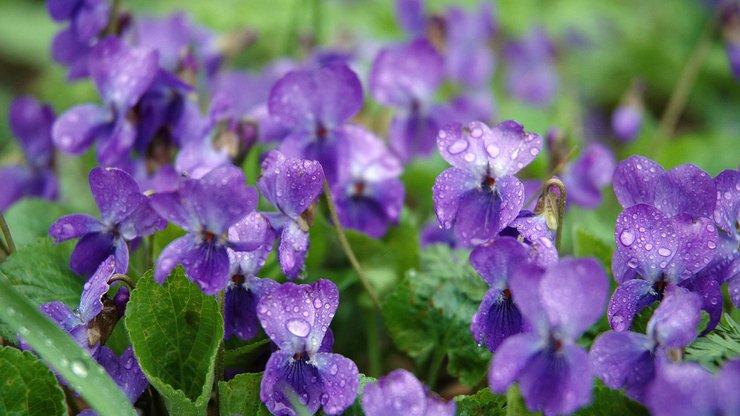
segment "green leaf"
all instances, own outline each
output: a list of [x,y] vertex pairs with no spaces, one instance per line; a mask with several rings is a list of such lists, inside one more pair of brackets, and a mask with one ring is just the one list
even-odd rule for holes
[[518,385],[513,385],[507,390],[506,397],[506,416],[524,416],[539,415],[542,413],[536,412],[530,412],[527,408],[524,402],[519,389]]
[[731,358],[740,356],[740,324],[734,320],[729,314],[724,314],[723,320],[720,323],[711,333],[699,338],[686,348],[686,358],[689,360],[697,361],[710,370],[716,370],[721,367],[724,362]]
[[37,309],[33,303],[4,279],[0,279],[0,318],[14,330],[18,332],[37,354],[56,370],[68,383],[75,390],[102,416],[132,415],[136,414],[127,399],[102,367],[95,362],[86,351],[79,347],[71,337]]
[[261,347],[270,343],[270,338],[263,338],[236,348],[224,351],[224,368],[234,368],[249,362],[250,354]]
[[396,346],[414,359],[419,366],[428,365],[431,380],[435,378],[436,367],[447,357],[447,373],[459,378],[461,382],[470,386],[478,385],[487,371],[490,354],[486,348],[477,345],[470,331],[470,323],[488,287],[469,265],[467,252],[453,251],[447,246],[435,245],[421,252],[422,271],[411,271],[383,301],[383,314],[386,325]]
[[597,380],[592,403],[588,406],[583,408],[576,412],[575,415],[586,416],[611,416],[634,415],[648,415],[647,411],[643,406],[624,395],[623,391],[613,390],[608,388]]
[[0,351],[0,374],[4,375],[0,386],[0,414],[37,415],[43,416],[50,415],[66,415],[67,411],[64,394],[52,372],[37,358],[27,351],[23,352],[9,347],[2,347]]
[[48,236],[49,227],[58,219],[70,211],[59,204],[46,200],[35,198],[27,198],[19,201],[11,206],[7,211],[5,215],[9,227],[12,233],[13,239],[17,247],[21,247],[36,242],[39,238]]
[[[32,303],[38,306],[44,303],[54,301],[61,301],[71,307],[77,307],[84,282],[69,269],[68,262],[72,246],[68,244],[53,245],[50,238],[40,238],[34,242],[19,249],[5,260],[0,266],[0,280],[6,280],[17,290],[30,299]],[[0,336],[14,340],[14,332],[8,330],[6,326],[0,324]]]
[[238,375],[228,382],[218,381],[220,415],[260,416],[269,416],[270,413],[260,399],[260,385],[262,377],[262,373],[247,373]]
[[505,404],[506,406],[506,396],[494,395],[487,387],[472,395],[464,395],[455,397],[457,409],[457,416],[502,416],[506,415]]
[[218,303],[215,298],[204,294],[196,285],[188,280],[182,268],[178,267],[170,275],[163,286],[154,281],[151,271],[142,276],[128,303],[125,321],[134,350],[144,374],[164,398],[168,411],[174,415],[204,415],[213,385],[215,360],[219,344],[224,335],[224,326]]
[[606,241],[590,232],[586,229],[577,225],[573,229],[573,235],[574,255],[577,257],[595,257],[604,267],[607,271],[611,271],[611,262],[614,249],[613,245],[610,241]]

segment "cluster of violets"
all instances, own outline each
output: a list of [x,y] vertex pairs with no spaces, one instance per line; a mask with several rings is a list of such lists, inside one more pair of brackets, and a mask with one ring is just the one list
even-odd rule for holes
[[[550,181],[519,180],[516,176],[546,148],[552,159],[562,153],[562,135],[554,129],[544,139],[513,120],[493,124],[494,103],[484,87],[491,84],[496,62],[489,43],[498,35],[491,5],[484,1],[473,12],[451,7],[444,16],[428,15],[421,0],[398,0],[395,9],[406,39],[394,44],[345,52],[318,50],[301,62],[277,61],[260,73],[226,69],[222,37],[178,14],[160,18],[132,16],[104,0],[47,0],[50,17],[67,25],[53,40],[52,57],[67,68],[69,80],[90,79],[100,96],[100,102],[76,105],[57,116],[51,108],[27,96],[14,101],[9,121],[27,163],[0,169],[0,211],[26,196],[56,199],[55,150],[78,156],[93,147],[99,165],[89,173],[89,187],[101,215],[75,214],[60,217],[48,230],[55,242],[78,239],[70,260],[70,269],[88,279],[76,311],[57,301],[40,307],[102,365],[134,404],[148,384],[130,347],[118,358],[105,344],[116,322],[124,316],[130,291],[126,283],[130,254],[146,238],[173,224],[186,232],[163,249],[154,266],[154,279],[162,284],[178,265],[206,295],[224,295],[225,339],[251,340],[263,329],[275,347],[265,366],[260,398],[274,415],[295,415],[297,402],[313,413],[340,414],[357,399],[360,373],[354,361],[332,351],[334,336],[329,327],[339,304],[338,286],[326,279],[302,285],[311,229],[322,193],[336,209],[340,224],[379,239],[399,220],[406,195],[400,176],[406,163],[438,152],[452,166],[438,176],[432,191],[437,222],[422,230],[421,245],[441,243],[470,252],[470,263],[490,287],[470,325],[473,339],[494,353],[487,378],[491,390],[502,394],[516,382],[528,409],[567,415],[590,402],[594,376],[647,406],[654,414],[740,414],[733,389],[740,383],[740,362],[727,362],[717,375],[680,359],[682,349],[717,325],[722,313],[722,286],[726,284],[733,304],[740,307],[740,171],[727,170],[713,178],[693,164],[667,170],[648,158],[633,156],[617,164],[608,147],[593,141]],[[588,208],[600,205],[602,188],[611,182],[623,210],[616,222],[612,271],[618,287],[611,296],[607,274],[595,260],[561,257],[555,245],[560,201]],[[544,30],[536,27],[522,38],[505,41],[506,89],[511,96],[535,106],[550,106],[558,93],[557,48]],[[400,368],[365,386],[360,402],[367,415],[454,415],[456,404],[440,399],[409,372]],[[614,138],[632,141],[642,124],[641,84],[635,82],[611,117]],[[365,100],[362,79],[374,100],[393,114],[385,139],[357,122]],[[240,166],[251,149],[265,149],[256,188],[249,185]],[[728,53],[735,68],[739,66],[736,9],[727,8]],[[588,352],[577,341],[606,312],[612,330],[600,335]],[[258,276],[274,247],[286,284]],[[657,303],[645,334],[630,331],[635,316]],[[455,96],[443,103],[436,99],[444,83],[455,85]],[[702,310],[710,316],[706,327],[698,329]],[[257,209],[261,197],[272,207],[268,212]]]

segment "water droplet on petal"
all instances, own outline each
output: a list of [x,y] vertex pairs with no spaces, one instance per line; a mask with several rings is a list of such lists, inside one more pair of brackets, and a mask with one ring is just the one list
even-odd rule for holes
[[620,235],[620,240],[625,246],[629,246],[634,243],[635,236],[630,231],[626,230],[624,230]]
[[301,337],[306,337],[310,333],[311,327],[309,323],[306,320],[298,318],[287,320],[286,325],[286,329],[291,333],[296,336]]
[[658,252],[661,256],[666,257],[670,256],[672,254],[671,250],[670,250],[666,248],[660,248],[658,251]]
[[457,140],[449,146],[448,146],[447,150],[452,154],[455,155],[460,153],[464,151],[468,148],[468,142],[464,140]]

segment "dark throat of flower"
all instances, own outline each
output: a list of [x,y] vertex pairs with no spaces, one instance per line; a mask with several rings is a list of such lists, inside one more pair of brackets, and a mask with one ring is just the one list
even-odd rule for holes
[[236,274],[231,277],[232,282],[237,285],[241,285],[245,282],[245,278],[243,275],[239,274]]
[[355,198],[361,198],[364,194],[365,189],[366,185],[363,181],[357,181],[354,183],[354,187],[352,197]]
[[481,186],[484,191],[488,191],[492,192],[494,190],[496,183],[496,178],[495,178],[491,176],[487,176],[481,181]]
[[318,121],[315,132],[316,136],[319,141],[322,141],[326,139],[328,135],[328,130],[325,126],[321,121]]

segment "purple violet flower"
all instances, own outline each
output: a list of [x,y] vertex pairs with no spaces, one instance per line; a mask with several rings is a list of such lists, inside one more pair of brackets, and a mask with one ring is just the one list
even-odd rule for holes
[[628,331],[608,331],[599,336],[594,342],[590,351],[592,367],[596,376],[612,389],[626,389],[626,394],[631,398],[643,403],[646,399],[646,390],[654,378],[657,367],[668,361],[668,350],[685,348],[696,338],[698,325],[700,321],[702,300],[698,295],[678,286],[671,286],[667,291],[665,298],[648,322],[646,335]]
[[[94,356],[100,345],[110,334],[113,328],[104,327],[99,324],[110,320],[117,321],[119,317],[117,309],[112,299],[108,298],[107,293],[110,288],[109,280],[115,272],[115,258],[111,256],[104,261],[93,275],[86,283],[82,292],[79,305],[74,312],[64,302],[56,301],[46,303],[40,306],[41,311],[54,321],[57,325],[63,329],[74,339],[77,344]],[[101,319],[100,323],[95,319],[102,314],[113,314],[113,319]],[[31,349],[21,338],[20,345],[22,349]]]
[[528,410],[541,411],[546,415],[571,413],[591,400],[592,374],[587,352],[575,343],[581,334],[598,320],[602,313],[609,289],[607,277],[600,265],[594,259],[578,259],[566,258],[544,270],[532,265],[519,268],[509,279],[512,295],[524,318],[535,331],[531,333],[521,333],[507,338],[499,347],[494,355],[488,378],[490,388],[497,393],[503,393],[513,383],[517,381]]
[[395,0],[395,12],[398,22],[402,29],[412,36],[419,37],[424,35],[426,28],[426,17],[424,9],[424,0]]
[[740,383],[740,361],[736,360],[726,361],[718,374],[713,375],[696,363],[670,363],[659,368],[654,381],[648,389],[646,399],[647,407],[654,416],[734,416],[740,414],[740,401],[737,394],[737,387]]
[[9,111],[9,123],[11,130],[21,146],[27,165],[14,165],[0,168],[0,181],[3,185],[0,195],[0,212],[5,210],[20,198],[34,196],[49,199],[56,199],[58,192],[58,185],[53,169],[54,149],[51,138],[51,128],[55,118],[52,108],[48,105],[42,104],[30,97],[22,97],[14,100]]
[[452,80],[467,87],[474,88],[485,87],[490,81],[495,65],[495,61],[492,48],[490,43],[496,29],[493,19],[493,12],[491,2],[481,1],[477,10],[468,13],[460,7],[452,7],[448,9],[446,18],[445,55],[446,72]]
[[214,294],[225,288],[229,281],[229,263],[228,248],[238,251],[254,250],[260,245],[260,241],[232,241],[228,239],[227,232],[229,228],[255,209],[258,199],[258,195],[255,189],[245,185],[245,179],[241,170],[232,166],[225,166],[214,169],[200,179],[184,179],[178,191],[161,193],[153,195],[151,201],[153,208],[163,217],[187,231],[186,235],[173,241],[162,251],[156,265],[154,279],[162,284],[169,274],[178,264],[182,264],[188,277],[199,285],[202,291],[208,294]]
[[[481,345],[484,341],[489,351],[495,351],[506,338],[529,329],[511,295],[511,291],[509,287],[509,278],[519,266],[533,261],[534,255],[532,248],[518,241],[512,237],[502,237],[495,240],[490,245],[475,247],[470,256],[470,262],[478,273],[490,286],[476,313],[472,318],[471,331],[476,341]],[[538,266],[547,267],[546,263]]]
[[149,197],[142,194],[136,181],[127,173],[119,168],[99,168],[92,169],[89,175],[90,189],[101,214],[101,221],[87,214],[73,214],[60,217],[49,229],[49,235],[54,238],[56,243],[76,238],[80,238],[70,258],[70,267],[78,274],[91,275],[97,268],[112,253],[116,259],[116,273],[124,273],[128,272],[129,254],[129,243],[139,237],[151,234],[166,227],[166,223],[151,207]]
[[225,339],[236,337],[245,340],[252,339],[258,334],[260,327],[256,312],[257,305],[260,299],[280,285],[276,281],[269,279],[263,279],[256,276],[272,249],[276,236],[266,218],[261,213],[253,212],[232,226],[229,230],[229,239],[233,241],[258,241],[260,245],[257,249],[249,252],[239,252],[228,249],[230,264],[230,280],[226,288],[224,312]]
[[325,414],[334,415],[343,412],[356,398],[359,385],[359,375],[357,367],[353,361],[339,354],[330,353],[334,339],[326,333],[339,303],[339,293],[335,284],[325,279],[321,279],[310,285],[299,285],[289,282],[283,284],[261,299],[257,307],[257,315],[267,335],[280,348],[269,357],[262,380],[260,397],[272,414],[279,415],[297,415],[291,402],[298,401],[313,414],[322,406]]
[[531,30],[524,38],[509,42],[505,48],[505,55],[507,67],[506,76],[506,86],[510,94],[520,100],[533,105],[544,106],[550,105],[554,100],[558,87],[558,77],[555,66],[555,48],[546,32],[542,28],[536,27]]
[[58,33],[53,39],[51,54],[55,61],[69,68],[68,79],[73,80],[88,76],[88,57],[91,49],[103,31],[109,24],[111,13],[111,6],[107,0],[47,0],[48,11],[53,20],[58,22],[69,21],[70,25]]
[[403,369],[397,369],[373,382],[367,384],[363,391],[361,401],[363,410],[367,416],[454,416],[456,411],[455,401],[445,402],[435,395],[410,372]]
[[378,53],[372,65],[369,83],[373,97],[381,104],[393,107],[399,110],[392,120],[389,133],[390,147],[402,161],[407,161],[416,156],[426,156],[434,151],[434,139],[439,129],[439,123],[432,115],[432,100],[434,94],[443,81],[444,73],[444,60],[431,43],[425,39],[418,39],[407,43],[384,48]]
[[101,346],[98,350],[95,357],[98,363],[103,366],[132,404],[134,404],[146,389],[149,383],[144,375],[134,354],[133,350],[130,346],[123,351],[120,357],[117,357],[114,352],[107,347]]
[[620,162],[615,170],[613,180],[614,193],[624,209],[638,204],[645,204],[654,206],[669,216],[685,213],[695,217],[701,217],[712,218],[716,203],[716,186],[711,176],[693,164],[684,164],[667,171],[654,161],[648,158],[634,155]]
[[700,273],[716,280],[721,283],[728,282],[728,291],[730,299],[736,307],[740,307],[740,172],[733,170],[724,170],[715,179],[717,194],[715,211],[713,215],[715,224],[720,230],[717,254],[710,264]]
[[725,48],[731,71],[736,80],[740,80],[740,6],[737,2],[727,1],[721,5],[721,24],[722,34],[725,41]]
[[643,116],[643,111],[639,106],[633,103],[628,103],[618,106],[612,115],[611,122],[612,129],[616,137],[623,142],[628,142],[633,140],[637,135],[642,126]]
[[562,176],[562,180],[567,190],[567,202],[587,208],[595,208],[599,206],[602,200],[601,189],[611,183],[616,166],[616,161],[612,152],[604,145],[597,143],[590,143],[583,151],[580,156],[575,162],[568,166]]
[[343,64],[332,64],[316,70],[298,70],[289,72],[274,85],[270,93],[268,104],[270,115],[292,131],[285,139],[280,149],[286,157],[316,160],[320,163],[330,183],[336,181],[338,165],[347,155],[349,144],[344,127],[346,122],[361,109],[363,102],[362,86],[358,77],[350,68]]
[[136,127],[127,115],[151,85],[158,73],[157,52],[146,49],[129,47],[116,37],[109,37],[97,43],[90,53],[89,65],[91,76],[104,102],[103,107],[93,104],[84,104],[73,107],[60,116],[54,124],[52,132],[54,143],[59,149],[72,154],[82,154],[96,139],[98,142],[97,155],[100,162],[106,165],[113,165],[125,158],[134,145],[136,138]]
[[444,228],[454,228],[455,234],[462,244],[470,246],[479,245],[491,240],[516,218],[524,203],[524,186],[514,175],[532,161],[540,151],[543,139],[535,134],[526,132],[521,125],[513,121],[505,121],[490,128],[480,122],[472,122],[465,127],[458,123],[449,125],[439,132],[437,145],[444,159],[454,166],[438,176],[433,189],[435,209],[439,223]]
[[291,280],[297,278],[302,272],[309,247],[309,224],[303,215],[322,191],[324,176],[321,164],[316,161],[288,158],[278,151],[271,151],[262,162],[262,174],[257,183],[262,194],[280,213],[265,213],[271,225],[280,235],[280,241],[278,247],[278,256],[282,271]]
[[367,130],[354,126],[347,126],[346,131],[352,142],[348,158],[341,162],[339,178],[332,187],[332,193],[340,222],[344,227],[356,229],[369,235],[374,238],[380,238],[385,234],[390,224],[397,224],[404,201],[404,184],[398,179],[403,169],[400,161],[389,151],[384,143]]
[[671,285],[681,284],[698,293],[705,299],[703,308],[710,316],[709,329],[713,328],[720,318],[722,306],[720,301],[722,297],[718,284],[696,284],[696,274],[708,264],[717,250],[718,236],[715,225],[707,218],[694,219],[685,213],[669,217],[653,206],[638,204],[625,209],[618,217],[615,230],[615,237],[617,245],[613,260],[613,269],[615,278],[619,284],[610,301],[607,314],[611,327],[616,331],[629,330],[635,316],[643,309],[655,302],[662,300],[665,289]]

